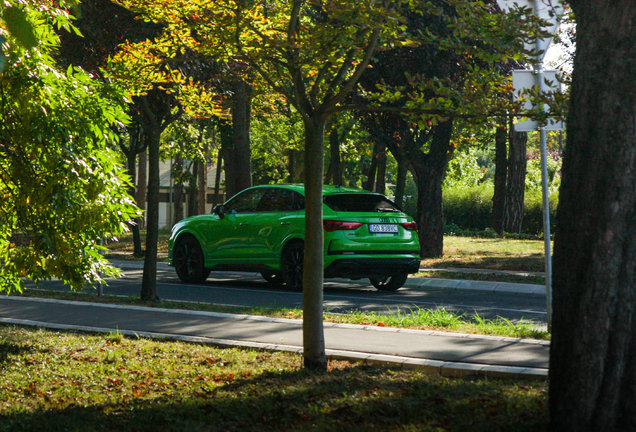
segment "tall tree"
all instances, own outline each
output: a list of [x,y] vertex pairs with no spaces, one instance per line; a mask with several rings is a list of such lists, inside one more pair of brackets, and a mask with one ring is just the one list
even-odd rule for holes
[[529,30],[515,21],[520,17],[513,18],[496,13],[494,7],[482,5],[483,9],[461,2],[431,1],[427,9],[409,11],[407,24],[412,33],[427,34],[419,45],[402,47],[383,51],[376,55],[373,66],[362,78],[363,85],[369,91],[381,85],[388,89],[375,112],[382,112],[383,118],[375,122],[366,122],[373,136],[382,136],[401,168],[399,186],[405,177],[405,166],[412,173],[418,189],[417,218],[421,257],[434,257],[443,255],[443,230],[442,183],[447,167],[455,148],[451,141],[453,123],[457,119],[478,118],[481,123],[489,121],[489,117],[511,108],[508,96],[512,89],[500,65],[507,64],[519,51],[521,44],[514,36]]
[[632,84],[636,73],[636,3],[630,0],[594,1],[570,0],[577,23],[576,47],[557,222],[555,237],[553,286],[554,292],[553,332],[549,375],[551,430],[556,432],[619,431],[636,431],[636,268],[636,131],[636,87]]
[[[205,54],[215,56],[231,56],[245,62],[300,113],[305,129],[305,198],[306,214],[304,276],[304,330],[305,366],[323,369],[327,368],[322,327],[323,239],[322,216],[322,190],[325,123],[330,116],[337,111],[347,95],[353,90],[376,49],[383,44],[397,41],[396,37],[400,31],[399,9],[407,3],[386,0],[356,2],[338,0],[327,3],[298,0],[260,3],[225,0],[213,3],[188,1],[175,1],[171,4],[160,7],[149,1],[128,1],[127,6],[144,11],[151,19],[170,22],[172,31],[179,32],[182,41]],[[210,27],[218,32],[209,32]]]

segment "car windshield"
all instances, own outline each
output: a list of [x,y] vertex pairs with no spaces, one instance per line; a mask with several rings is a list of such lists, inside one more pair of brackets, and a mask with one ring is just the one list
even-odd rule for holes
[[325,204],[335,211],[340,212],[401,212],[391,201],[380,195],[368,194],[337,194],[335,195],[328,195],[324,197]]

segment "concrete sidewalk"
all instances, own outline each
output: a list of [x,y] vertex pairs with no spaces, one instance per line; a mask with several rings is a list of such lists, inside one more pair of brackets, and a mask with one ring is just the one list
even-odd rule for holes
[[[0,297],[0,323],[43,327],[53,329],[95,332],[117,332],[131,336],[157,337],[219,345],[298,352],[302,352],[302,320],[276,319],[258,316],[236,315],[206,312],[102,304],[18,297]],[[498,337],[343,324],[324,323],[324,329],[327,354],[330,358],[417,368],[447,376],[463,376],[476,375],[498,377],[546,378],[549,362],[549,342]]]

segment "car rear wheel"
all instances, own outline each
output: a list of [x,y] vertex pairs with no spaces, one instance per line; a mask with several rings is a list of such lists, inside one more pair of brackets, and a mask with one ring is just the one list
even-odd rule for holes
[[382,278],[371,278],[369,279],[372,285],[377,289],[381,291],[395,291],[402,287],[405,283],[408,277],[408,274],[396,274],[398,275],[389,276]]
[[282,277],[285,285],[290,289],[294,291],[302,291],[303,287],[303,270],[304,248],[304,244],[300,242],[296,242],[289,245],[284,249],[281,260]]
[[174,260],[176,273],[180,280],[187,283],[201,283],[205,281],[211,272],[204,267],[204,256],[201,248],[197,240],[192,237],[188,236],[179,240],[174,250]]

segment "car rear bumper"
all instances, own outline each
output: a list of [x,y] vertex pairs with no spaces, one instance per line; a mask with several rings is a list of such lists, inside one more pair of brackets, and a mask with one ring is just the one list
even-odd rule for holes
[[410,274],[419,272],[420,260],[418,256],[417,258],[348,258],[335,260],[325,268],[324,276],[327,278],[338,277],[357,279],[357,278],[384,277],[405,273]]

